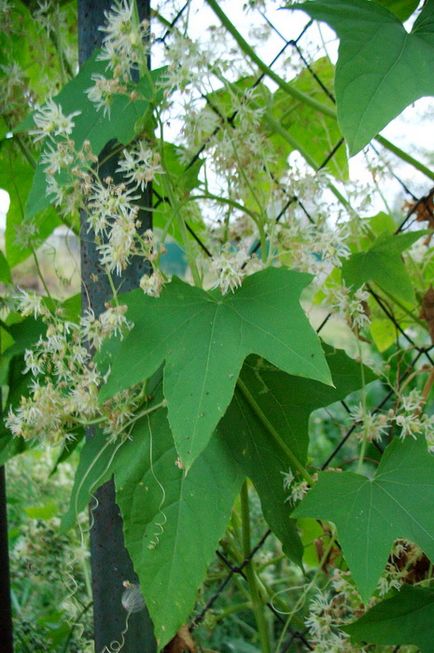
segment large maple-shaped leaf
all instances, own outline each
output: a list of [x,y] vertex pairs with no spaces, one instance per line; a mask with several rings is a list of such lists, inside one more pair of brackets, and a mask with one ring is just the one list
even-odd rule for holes
[[206,292],[176,279],[166,286],[159,298],[150,298],[138,290],[124,295],[120,300],[128,305],[128,318],[136,325],[124,340],[110,340],[100,356],[100,364],[111,370],[107,384],[101,388],[101,400],[148,378],[164,363],[164,395],[167,401],[169,421],[179,455],[187,469],[206,446],[215,428],[229,405],[243,362],[249,354],[256,353],[288,373],[331,384],[331,378],[319,340],[299,305],[300,292],[310,282],[311,276],[279,268],[270,268],[247,278],[242,287],[232,294],[222,296],[219,291]]
[[[228,522],[233,503],[244,477],[220,435],[215,435],[206,449],[195,462],[186,477],[177,465],[177,454],[167,419],[167,410],[160,409],[139,421],[129,439],[119,447],[116,443],[107,443],[107,437],[100,434],[88,440],[82,450],[73,490],[70,509],[63,520],[63,529],[70,527],[74,522],[77,512],[85,508],[93,492],[114,474],[117,500],[123,518],[125,542],[140,582],[141,590],[154,625],[155,634],[160,650],[187,620],[194,606],[198,589],[215,554],[215,550]],[[154,403],[161,401],[161,396],[156,395]]]
[[352,286],[355,291],[364,283],[371,281],[375,282],[378,286],[395,297],[411,303],[415,302],[414,292],[410,278],[406,270],[401,254],[418,240],[427,231],[418,231],[395,235],[382,234],[367,251],[356,253],[342,263],[342,275],[347,285]]
[[393,12],[369,0],[309,0],[295,7],[308,13],[312,18],[327,22],[339,36],[340,43],[335,82],[338,120],[349,147],[350,154],[354,155],[359,151],[408,105],[420,98],[434,94],[434,77],[432,69],[434,54],[434,0],[427,0],[410,34]]
[[434,457],[427,453],[425,439],[414,440],[410,438],[403,441],[396,439],[387,447],[373,480],[351,472],[325,472],[320,474],[318,482],[292,514],[296,517],[308,516],[330,520],[336,524],[339,540],[347,563],[363,599],[368,600],[374,590],[385,565],[395,539],[405,538],[419,545],[427,555],[434,559]]
[[234,397],[224,417],[219,424],[218,430],[229,444],[231,451],[247,476],[251,478],[259,495],[264,515],[270,527],[282,543],[285,553],[296,562],[300,563],[303,551],[294,523],[290,518],[291,506],[287,503],[288,491],[284,489],[283,476],[290,469],[297,474],[297,470],[287,450],[304,466],[306,462],[309,441],[308,425],[310,414],[315,410],[335,402],[376,378],[369,368],[363,367],[363,376],[360,363],[351,359],[342,351],[334,349],[326,345],[324,349],[335,387],[331,387],[310,379],[298,378],[285,373],[263,360],[253,356],[249,357],[242,368],[240,379],[258,407],[256,411],[240,387],[236,388]]
[[405,585],[397,595],[376,605],[356,622],[344,627],[343,630],[349,634],[353,641],[385,645],[416,645],[422,653],[434,653],[434,590],[427,588],[416,588]]

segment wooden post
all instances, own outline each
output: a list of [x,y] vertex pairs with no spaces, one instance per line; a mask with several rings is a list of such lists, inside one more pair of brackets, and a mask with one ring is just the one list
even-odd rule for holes
[[[121,515],[115,501],[114,483],[110,480],[95,493],[99,505],[92,515],[93,526],[90,533],[91,549],[92,584],[94,603],[94,623],[95,653],[109,653],[111,642],[125,642],[121,653],[154,653],[156,649],[152,626],[146,610],[132,614],[129,619],[128,630],[124,635],[127,614],[121,603],[124,581],[136,582],[136,578],[130,558],[124,546]],[[97,316],[105,309],[105,303],[112,295],[105,273],[98,264],[98,255],[92,233],[88,233],[87,218],[84,212],[81,219],[81,265],[83,310],[91,307]],[[105,23],[104,13],[112,6],[111,0],[78,0],[79,61],[81,65],[101,43],[103,34],[98,28]],[[148,270],[146,261],[136,258],[122,276],[122,290],[127,291],[137,286],[141,277]],[[150,0],[137,0],[140,19],[150,19]],[[112,158],[101,169],[102,178],[108,176],[115,177],[116,160]],[[139,216],[144,230],[152,227],[152,213],[140,210]],[[143,204],[150,207],[152,190],[148,188]],[[92,438],[92,431],[87,435]]]

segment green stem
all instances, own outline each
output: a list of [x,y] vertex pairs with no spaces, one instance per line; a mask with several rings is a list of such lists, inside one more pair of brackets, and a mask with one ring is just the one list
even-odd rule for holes
[[[265,119],[275,132],[280,134],[290,145],[294,149],[298,150],[308,164],[316,171],[319,169],[319,164],[313,159],[305,148],[291,135],[284,129],[278,121],[273,118],[269,111],[265,115]],[[343,206],[351,213],[355,214],[355,211],[348,201],[330,180],[327,184],[329,189]]]
[[31,251],[32,249],[32,255],[38,276],[41,281],[42,284],[46,294],[49,299],[52,300],[52,298],[51,294],[41,270],[39,262],[35,249],[32,246]]
[[387,291],[383,287],[382,290],[388,297],[394,303],[413,321],[420,325],[423,329],[427,330],[427,325],[425,321],[420,318],[416,315],[410,310],[399,300],[393,295]]
[[365,372],[363,362],[363,354],[359,337],[357,337],[358,351],[360,362],[360,367],[362,382],[361,395],[363,414],[364,421],[363,438],[359,455],[358,463],[357,467],[356,472],[360,474],[363,470],[364,460],[365,459],[368,442],[366,430],[365,428],[367,412],[366,395],[366,389]]
[[243,381],[240,377],[237,382],[237,386],[252,409],[258,418],[278,445],[285,453],[289,459],[292,467],[297,470],[304,479],[312,486],[313,480],[311,476],[289,447],[283,440],[280,435],[268,419]]
[[[337,115],[334,109],[314,99],[307,94],[300,91],[287,82],[271,69],[256,53],[253,49],[242,36],[221,8],[216,0],[205,0],[224,26],[233,37],[242,51],[256,64],[261,71],[271,79],[284,91],[293,98],[298,100],[311,107],[315,110],[325,115],[336,119]],[[401,159],[408,163],[421,172],[430,179],[434,180],[434,172],[422,163],[382,136],[378,136],[374,139]]]
[[216,0],[205,0],[224,26],[233,37],[243,52],[257,65],[259,69],[271,79],[283,90],[289,95],[298,100],[312,107],[313,109],[331,117],[336,117],[335,111],[331,108],[321,103],[290,85],[261,60],[254,50],[242,36],[221,8]]
[[[255,572],[251,559],[244,569],[248,584],[260,642],[262,653],[271,653],[271,649],[268,628],[264,612],[264,606],[260,597]],[[243,555],[246,559],[249,556],[252,548],[251,543],[249,502],[247,481],[244,481],[241,491],[241,505]]]
[[434,171],[431,170],[421,162],[410,155],[384,137],[379,135],[374,139],[388,150],[395,154],[399,158],[412,166],[423,174],[430,179],[434,181]]
[[256,223],[258,219],[258,215],[253,211],[236,201],[229,198],[214,195],[210,193],[204,194],[193,194],[189,196],[186,200],[186,202],[198,200],[202,199],[206,200],[210,200],[225,204],[231,207],[249,215]]
[[166,193],[169,199],[171,207],[177,219],[185,250],[195,286],[201,287],[201,279],[195,258],[194,252],[191,248],[190,244],[190,240],[185,221],[182,215],[180,204],[173,189],[168,166],[166,164],[164,150],[164,141],[163,124],[159,115],[157,112],[157,119],[160,130],[159,146],[161,163],[163,168],[167,174],[162,175],[162,182]]
[[251,602],[244,602],[231,605],[225,609],[219,612],[216,618],[217,623],[224,620],[227,616],[232,615],[238,612],[248,610],[253,608]]

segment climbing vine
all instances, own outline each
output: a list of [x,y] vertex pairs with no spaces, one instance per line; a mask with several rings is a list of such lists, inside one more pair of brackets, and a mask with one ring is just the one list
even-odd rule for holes
[[[102,46],[78,69],[74,3],[0,3],[1,34],[0,185],[9,195],[4,247],[0,254],[2,411],[5,417],[0,438],[0,463],[33,448],[55,448],[59,462],[78,460],[69,510],[62,517],[61,533],[84,521],[80,514],[91,503],[91,516],[99,510],[94,492],[113,477],[126,542],[153,625],[158,649],[195,651],[195,631],[208,608],[203,584],[220,541],[241,565],[246,583],[244,608],[252,611],[256,629],[242,650],[281,653],[285,650],[354,651],[434,649],[432,562],[434,555],[433,278],[434,269],[431,153],[409,152],[379,133],[412,102],[434,93],[432,70],[434,1],[312,0],[279,7],[281,25],[305,15],[307,31],[313,20],[328,24],[340,41],[336,64],[323,41],[304,56],[299,39],[286,40],[294,55],[269,66],[259,53],[273,26],[265,20],[269,2],[246,2],[245,16],[259,15],[265,28],[241,34],[224,3],[155,4],[151,23],[139,19],[136,3],[122,0],[105,13]],[[87,299],[89,289],[84,281],[82,296],[66,281],[58,293],[41,267],[42,244],[59,231],[91,245],[97,253],[91,283],[105,282],[111,293],[100,312]],[[261,564],[254,562],[251,531],[255,509],[273,534],[275,555]],[[401,179],[408,205],[391,207],[383,188],[398,176],[401,165],[415,178],[413,193]],[[370,182],[352,182],[349,158],[363,150]],[[128,615],[144,607],[137,588],[126,579],[125,609]],[[37,292],[22,284],[22,263],[31,259],[39,279]],[[285,560],[285,576],[269,585],[267,568]],[[125,293],[125,275],[133,266],[142,270],[135,288]],[[204,14],[213,24],[205,38],[190,35]],[[301,648],[283,648],[292,627],[299,629]],[[282,616],[280,631],[266,610]],[[143,227],[146,213],[153,228]]]

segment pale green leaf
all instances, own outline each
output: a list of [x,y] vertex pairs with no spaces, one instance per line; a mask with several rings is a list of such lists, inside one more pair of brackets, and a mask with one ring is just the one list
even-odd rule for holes
[[100,364],[111,371],[107,382],[101,389],[101,401],[122,390],[147,379],[164,363],[164,394],[168,404],[169,420],[178,452],[187,469],[205,447],[231,400],[240,370],[246,357],[254,352],[289,373],[315,379],[324,383],[331,383],[331,378],[318,338],[310,325],[299,304],[300,293],[310,280],[311,276],[279,268],[270,268],[249,276],[239,290],[222,296],[219,291],[206,292],[175,279],[165,287],[159,298],[147,297],[139,290],[123,295],[120,300],[128,306],[128,318],[136,325],[123,340],[112,340],[107,343],[99,360]]
[[[309,440],[308,429],[309,416],[313,411],[342,399],[363,385],[363,379],[367,384],[375,378],[370,370],[364,366],[364,380],[360,363],[352,360],[342,351],[325,346],[326,359],[330,368],[335,387],[330,387],[316,381],[288,375],[265,361],[256,357],[249,357],[242,368],[241,379],[255,400],[260,411],[283,442],[292,452],[302,465],[306,463]],[[297,473],[286,453],[260,419],[238,387],[233,399],[217,430],[224,435],[233,454],[247,476],[251,478],[260,497],[264,516],[270,527],[282,542],[285,553],[296,562],[300,564],[303,551],[294,523],[290,518],[290,506],[287,501],[288,491],[284,489],[283,475],[291,469]]]
[[384,569],[394,541],[399,538],[405,538],[419,545],[430,558],[434,559],[434,467],[434,457],[428,454],[424,437],[417,440],[410,438],[403,440],[395,439],[386,449],[376,473],[372,479],[350,472],[320,472],[318,482],[293,512],[293,517],[312,517],[329,520],[336,524],[340,545],[355,582],[363,599],[367,601],[375,590],[379,578]]
[[404,586],[397,595],[376,605],[356,622],[341,628],[350,635],[353,641],[384,645],[416,645],[422,653],[434,653],[434,590],[429,588],[417,588],[409,586]]
[[434,79],[432,63],[434,56],[434,0],[428,0],[409,34],[399,19],[385,7],[368,0],[309,0],[294,7],[301,9],[315,19],[327,22],[338,35],[340,43],[335,82],[338,120],[352,156],[358,152],[407,106],[422,97],[434,95]]
[[369,327],[370,333],[375,344],[380,352],[386,351],[391,345],[397,342],[398,334],[397,328],[391,320],[387,318],[374,318],[371,322]]
[[[2,144],[0,151],[0,187],[8,192],[10,199],[10,203],[6,218],[6,230],[5,237],[7,262],[11,268],[31,255],[32,249],[24,247],[19,237],[19,231],[29,226],[29,221],[25,215],[24,209],[32,183],[33,171],[31,166],[17,150],[12,138]],[[45,240],[60,223],[55,211],[50,208],[39,213],[31,222],[33,226],[33,236],[35,243]]]
[[365,283],[372,281],[395,298],[411,303],[415,303],[415,296],[411,281],[401,257],[402,252],[412,246],[427,231],[418,231],[395,235],[382,234],[367,251],[356,253],[342,263],[342,275],[346,284],[356,290]]
[[[308,105],[302,105],[299,100],[289,98],[287,93],[279,89],[274,93],[271,108],[272,114],[301,147],[305,152],[309,154],[318,167],[323,163],[342,138],[341,132],[335,118],[320,113]],[[291,82],[291,86],[326,105],[333,107],[333,102],[309,70],[305,69]],[[311,64],[311,69],[332,94],[334,90],[334,67],[328,58],[324,57]],[[348,179],[348,162],[345,148],[342,144],[328,162],[326,169],[339,179]],[[278,134],[270,134],[270,139],[281,154],[283,172],[287,164],[287,157],[293,148]]]

